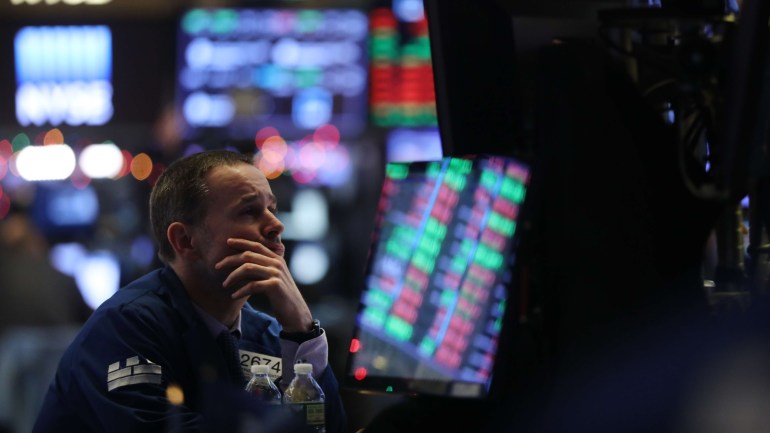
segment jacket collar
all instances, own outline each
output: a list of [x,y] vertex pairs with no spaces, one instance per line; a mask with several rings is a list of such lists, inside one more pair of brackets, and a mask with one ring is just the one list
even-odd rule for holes
[[160,271],[160,277],[168,289],[171,305],[185,322],[189,326],[182,333],[181,338],[185,345],[191,366],[196,369],[193,373],[198,375],[201,380],[213,382],[230,380],[227,365],[222,351],[208,327],[195,308],[178,276],[168,265]]

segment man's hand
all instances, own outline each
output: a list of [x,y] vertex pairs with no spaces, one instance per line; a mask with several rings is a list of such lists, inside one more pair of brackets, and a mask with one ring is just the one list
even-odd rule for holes
[[254,294],[262,294],[267,296],[276,318],[285,332],[308,332],[312,327],[312,315],[293,278],[283,257],[258,242],[232,238],[227,241],[230,248],[239,252],[226,257],[216,264],[216,270],[233,269],[223,283],[223,287],[239,287],[232,295],[233,299],[248,297]]

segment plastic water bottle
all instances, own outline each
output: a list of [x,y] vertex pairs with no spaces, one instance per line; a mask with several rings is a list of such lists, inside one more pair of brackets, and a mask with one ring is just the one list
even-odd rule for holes
[[252,375],[246,386],[246,391],[257,398],[264,403],[271,404],[280,405],[282,400],[281,394],[278,388],[271,379],[268,373],[269,370],[267,365],[252,365],[250,370]]
[[304,431],[319,433],[317,432],[325,433],[325,396],[321,388],[312,376],[312,364],[306,363],[294,364],[294,370],[295,376],[290,383],[284,392],[283,397],[284,406],[299,419],[301,424],[307,427]]

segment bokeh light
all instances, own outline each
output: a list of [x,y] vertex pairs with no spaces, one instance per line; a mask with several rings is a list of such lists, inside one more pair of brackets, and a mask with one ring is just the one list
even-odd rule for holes
[[367,375],[368,373],[365,367],[360,367],[355,370],[354,375],[355,379],[360,381],[364,379]]
[[326,152],[325,148],[321,145],[314,142],[310,142],[302,145],[299,151],[299,160],[300,170],[316,172],[324,163]]
[[91,178],[83,172],[80,166],[76,166],[76,168],[73,172],[70,177],[70,181],[73,186],[78,189],[84,189],[89,186],[91,182]]
[[74,277],[79,262],[87,257],[88,253],[87,249],[82,244],[75,242],[70,243],[59,243],[53,246],[52,247],[49,252],[49,260],[56,269],[66,275]]
[[193,9],[184,15],[181,21],[181,26],[184,31],[190,34],[196,34],[208,28],[211,19],[208,12],[203,9]]
[[109,143],[95,144],[86,146],[80,154],[78,162],[83,173],[91,178],[115,178],[120,174],[123,168],[124,160],[124,156],[116,145]]
[[63,133],[57,128],[53,128],[45,133],[43,140],[43,144],[45,145],[64,144],[64,140]]
[[323,248],[315,244],[300,244],[295,247],[290,260],[290,269],[295,280],[299,283],[308,285],[317,283],[322,280],[327,273],[329,268],[329,256]]
[[145,235],[140,235],[131,242],[130,255],[133,261],[141,266],[147,267],[151,265],[155,257],[155,252],[156,254],[154,243],[151,238]]
[[16,177],[20,177],[18,170],[17,163],[17,161],[19,153],[18,152],[14,153],[13,153],[8,161],[8,168],[11,173]]
[[262,148],[263,144],[268,138],[276,136],[281,136],[276,128],[269,126],[260,129],[257,133],[255,137],[255,144],[258,149]]
[[8,157],[4,156],[5,155],[0,154],[0,180],[2,180],[7,175],[8,169]]
[[13,147],[10,141],[6,139],[2,139],[1,141],[0,139],[0,156],[4,157],[6,160],[10,158],[13,153]]
[[361,346],[360,341],[359,339],[355,338],[354,337],[351,341],[349,350],[351,353],[355,353],[359,351]]
[[13,152],[18,152],[31,144],[30,140],[28,135],[24,133],[18,133],[12,140],[12,146]]
[[265,140],[261,150],[262,158],[273,164],[276,164],[283,161],[288,151],[288,146],[282,137],[278,136],[272,136]]
[[340,144],[340,132],[336,125],[328,124],[323,124],[301,140],[287,143],[274,127],[265,127],[259,130],[255,137],[255,144],[258,150],[255,159],[255,165],[270,179],[276,178],[282,174],[289,174],[297,183],[309,185],[316,185],[339,186],[350,180],[352,173],[350,165],[350,156],[346,147]]
[[271,162],[271,161],[260,154],[256,161],[256,165],[259,170],[263,173],[268,180],[272,180],[278,178],[282,174],[285,169],[285,165],[283,159],[281,159],[275,162]]
[[301,184],[310,184],[315,180],[316,176],[315,172],[308,171],[304,171],[296,170],[298,171],[293,171],[291,175],[293,179],[297,182]]
[[73,172],[77,164],[74,152],[69,146],[62,144],[53,144],[45,146],[26,146],[19,152],[16,161],[16,166],[21,177],[28,181],[62,180],[68,178]]
[[131,165],[133,158],[132,154],[126,150],[121,150],[121,153],[123,160],[121,171],[117,174],[116,179],[126,176],[130,173]]
[[132,176],[136,179],[141,181],[147,179],[152,172],[153,167],[153,163],[150,157],[145,153],[140,153],[134,157],[131,163],[130,169]]
[[0,220],[4,219],[10,211],[11,205],[11,201],[9,196],[3,192],[2,188],[0,188]]
[[183,153],[184,158],[185,157],[190,156],[197,153],[204,151],[204,147],[199,144],[190,144],[185,150]]
[[79,262],[76,267],[75,274],[75,279],[82,296],[84,300],[91,308],[95,309],[118,290],[120,282],[120,265],[116,256],[110,252],[104,251],[90,254]]
[[313,135],[313,140],[318,143],[333,147],[339,144],[340,138],[340,133],[337,127],[331,124],[326,124],[318,127]]
[[172,405],[179,406],[184,403],[184,393],[181,387],[174,384],[170,384],[166,390],[166,394],[167,398]]
[[318,189],[300,189],[292,198],[291,213],[287,215],[282,215],[278,218],[285,222],[286,228],[283,237],[287,239],[318,240],[322,239],[327,235],[329,228],[329,224],[328,217],[329,213],[327,201],[325,197]]

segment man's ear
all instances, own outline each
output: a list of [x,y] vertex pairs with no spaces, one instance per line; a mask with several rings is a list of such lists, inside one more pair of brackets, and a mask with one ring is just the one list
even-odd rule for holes
[[179,222],[172,222],[167,229],[167,236],[168,240],[175,252],[176,257],[185,258],[198,258],[198,252],[193,243],[192,234],[192,227],[186,224]]

